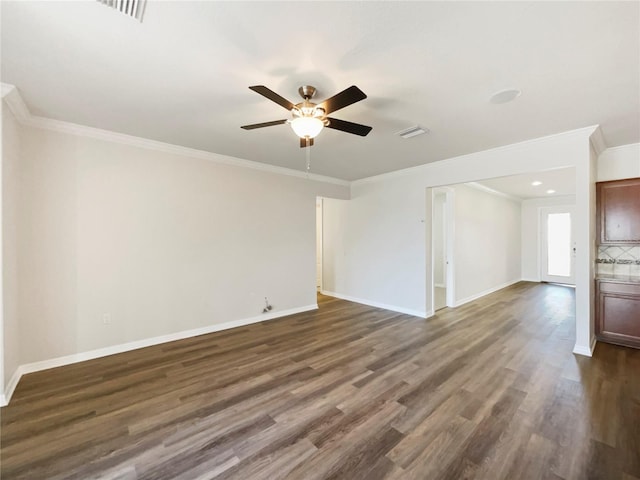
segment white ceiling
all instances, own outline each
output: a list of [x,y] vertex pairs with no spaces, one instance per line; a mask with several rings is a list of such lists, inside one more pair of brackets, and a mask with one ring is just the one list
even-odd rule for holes
[[[546,197],[553,197],[567,195],[575,195],[575,187],[576,183],[575,174],[575,168],[564,168],[562,169],[549,170],[505,177],[501,177],[482,181],[477,183],[491,189],[522,200],[527,199]],[[535,186],[531,184],[535,181],[541,182],[541,185]],[[547,193],[548,190],[554,190],[554,193]]]
[[[321,100],[355,83],[369,98],[333,114],[337,118],[372,125],[373,131],[364,138],[328,129],[321,133],[311,151],[312,172],[352,180],[599,123],[608,147],[640,142],[640,3],[630,2],[148,2],[142,24],[96,2],[2,2],[2,81],[17,86],[33,114],[304,171],[305,155],[291,129],[284,125],[245,132],[240,125],[287,118],[287,111],[246,88],[262,83],[295,103],[299,84],[316,85]],[[523,94],[512,103],[497,106],[488,102],[490,94],[508,87],[520,88]],[[394,133],[416,124],[431,129],[430,134],[403,140]]]

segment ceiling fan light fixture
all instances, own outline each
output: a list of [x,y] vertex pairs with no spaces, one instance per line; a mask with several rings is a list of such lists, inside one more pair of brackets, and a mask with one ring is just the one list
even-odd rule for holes
[[364,137],[371,131],[372,127],[330,117],[326,115],[363,100],[368,97],[358,88],[354,85],[325,100],[319,105],[310,101],[316,90],[314,86],[303,86],[299,88],[299,93],[303,98],[302,102],[294,104],[263,85],[255,85],[248,88],[253,91],[276,103],[290,112],[292,116],[290,120],[286,119],[240,126],[243,130],[248,130],[284,124],[289,124],[294,132],[300,138],[300,148],[313,146],[313,139],[326,127],[336,130]]
[[289,121],[291,127],[297,136],[301,138],[315,138],[322,130],[325,124],[320,118],[316,117],[300,116]]

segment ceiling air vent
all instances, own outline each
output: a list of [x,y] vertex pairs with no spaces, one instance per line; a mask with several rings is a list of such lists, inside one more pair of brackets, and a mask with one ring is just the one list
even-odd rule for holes
[[409,138],[423,134],[427,133],[429,129],[426,129],[417,125],[414,126],[406,129],[396,133],[398,135],[403,138]]
[[107,6],[115,9],[122,13],[135,19],[142,22],[143,13],[145,8],[146,0],[96,0],[100,3]]

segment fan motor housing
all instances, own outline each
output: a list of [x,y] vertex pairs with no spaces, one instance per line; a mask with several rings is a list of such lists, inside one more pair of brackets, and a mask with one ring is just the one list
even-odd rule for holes
[[300,96],[306,100],[310,99],[314,96],[316,92],[316,88],[313,86],[308,85],[304,85],[300,87],[299,87],[298,91],[300,95]]

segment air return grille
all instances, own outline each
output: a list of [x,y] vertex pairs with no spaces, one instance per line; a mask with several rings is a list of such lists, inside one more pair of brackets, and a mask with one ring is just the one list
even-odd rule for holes
[[135,19],[141,22],[144,12],[146,0],[97,0],[98,2],[107,6],[115,9],[122,13]]
[[402,137],[403,138],[410,138],[419,135],[424,134],[429,132],[429,130],[418,125],[414,126],[396,133],[398,135]]

